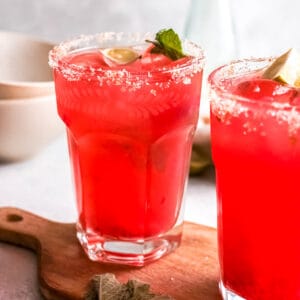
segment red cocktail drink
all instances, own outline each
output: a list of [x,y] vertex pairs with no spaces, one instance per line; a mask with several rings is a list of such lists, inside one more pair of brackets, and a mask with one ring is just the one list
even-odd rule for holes
[[[178,246],[181,232],[183,199],[189,164],[192,141],[198,117],[203,63],[202,50],[189,42],[185,43],[188,56],[174,61],[163,55],[150,53],[149,46],[144,40],[150,37],[138,35],[114,34],[100,34],[72,41],[59,46],[53,54],[53,59],[58,111],[67,128],[70,155],[74,177],[79,218],[78,223],[78,237],[89,256],[95,260],[112,261],[136,265],[140,265],[157,258]],[[133,62],[118,64],[104,54],[109,47],[125,47],[138,52],[139,56]]]
[[221,289],[225,299],[269,300],[300,299],[300,193],[299,182],[300,160],[300,114],[299,97],[297,89],[283,85],[274,81],[261,78],[262,70],[270,64],[271,60],[264,59],[237,62],[218,69],[210,75],[209,80],[211,87],[211,124],[212,154],[216,169],[216,177],[218,208],[218,226],[219,254],[221,270]]

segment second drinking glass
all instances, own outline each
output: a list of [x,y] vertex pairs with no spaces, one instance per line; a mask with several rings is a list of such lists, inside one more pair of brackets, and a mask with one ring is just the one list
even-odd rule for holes
[[216,182],[218,205],[218,234],[221,275],[221,289],[224,299],[258,299],[262,300],[273,299],[299,299],[300,291],[300,247],[299,230],[300,226],[299,201],[300,197],[299,180],[300,154],[300,130],[299,89],[266,78],[265,71],[270,66],[274,59],[265,59],[251,59],[233,62],[214,71],[209,78],[211,97],[211,124],[212,154],[216,169]]

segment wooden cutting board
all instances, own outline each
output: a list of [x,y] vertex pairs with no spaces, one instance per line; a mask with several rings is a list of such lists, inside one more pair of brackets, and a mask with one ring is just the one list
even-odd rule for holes
[[83,300],[90,280],[95,274],[114,273],[120,282],[126,282],[130,279],[136,279],[151,285],[151,290],[156,293],[169,295],[178,300],[221,300],[218,289],[217,235],[215,229],[192,223],[185,223],[182,244],[176,251],[157,261],[143,267],[134,267],[111,264],[106,264],[90,261],[86,256],[78,242],[75,233],[75,224],[70,224],[53,222],[30,213],[16,208],[5,207],[0,209],[0,241],[7,242],[29,248],[36,252],[38,259],[38,269],[40,289],[46,300]]

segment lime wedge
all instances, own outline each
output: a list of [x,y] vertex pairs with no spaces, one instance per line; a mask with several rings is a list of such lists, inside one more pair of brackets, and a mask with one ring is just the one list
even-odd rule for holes
[[284,84],[287,84],[294,87],[300,87],[300,52],[294,48],[290,48],[287,52],[275,59],[273,63],[266,69],[262,76],[263,78],[272,79]]
[[109,65],[111,62],[116,64],[119,65],[124,65],[129,64],[133,62],[137,59],[139,58],[140,54],[131,48],[109,48],[105,49],[100,50],[106,60],[106,61]]
[[206,149],[198,145],[196,145],[194,144],[193,146],[190,164],[190,175],[196,175],[200,173],[207,167],[212,164],[212,162],[210,154]]

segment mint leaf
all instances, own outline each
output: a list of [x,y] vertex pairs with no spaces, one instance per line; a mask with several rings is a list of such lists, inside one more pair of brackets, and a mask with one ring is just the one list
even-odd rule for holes
[[146,40],[146,42],[150,42],[154,45],[153,50],[152,48],[151,53],[160,53],[165,55],[170,58],[170,59],[175,60],[185,57],[185,54],[183,53],[181,41],[177,33],[172,29],[162,29],[156,34],[155,39],[154,41]]

